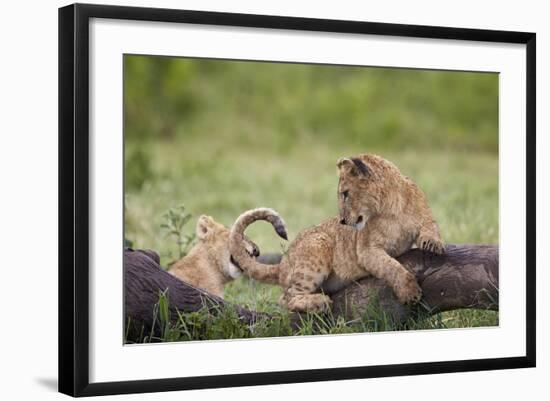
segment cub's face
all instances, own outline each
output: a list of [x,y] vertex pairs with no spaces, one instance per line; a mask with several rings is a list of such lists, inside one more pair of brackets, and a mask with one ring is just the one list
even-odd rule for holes
[[379,189],[373,176],[372,171],[363,161],[357,158],[341,158],[337,163],[339,177],[338,190],[338,205],[341,224],[352,226],[359,230],[363,228],[370,218],[377,213],[379,206],[378,195]]
[[[228,278],[235,279],[241,276],[243,272],[241,268],[232,260],[229,250],[229,243],[230,229],[219,223],[209,216],[201,215],[198,220],[196,230],[198,240],[208,247],[210,254],[215,258],[216,262],[222,273]],[[260,253],[257,245],[245,236],[243,242],[243,246],[251,257],[257,257]]]

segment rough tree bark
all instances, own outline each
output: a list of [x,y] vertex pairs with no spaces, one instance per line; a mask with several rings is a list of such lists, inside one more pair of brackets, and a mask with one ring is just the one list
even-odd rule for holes
[[405,307],[398,302],[391,289],[385,285],[383,281],[375,278],[366,278],[340,291],[332,296],[334,313],[343,314],[349,318],[354,316],[354,310],[360,312],[366,308],[373,296],[377,296],[378,301],[383,310],[389,313],[396,319],[401,321],[408,318],[411,313],[420,311],[426,314],[433,314],[450,310],[468,308],[498,310],[498,301],[499,259],[498,246],[488,245],[447,245],[446,255],[433,255],[414,248],[397,259],[415,274],[423,292],[421,303],[414,308]]
[[[438,256],[425,253],[417,249],[411,250],[397,259],[415,274],[423,292],[423,297],[420,305],[413,308],[403,306],[396,299],[391,289],[380,280],[373,278],[365,278],[332,295],[333,305],[333,313],[351,318],[365,310],[375,297],[381,308],[398,320],[406,319],[420,307],[424,313],[431,314],[453,309],[472,308],[498,310],[498,281],[499,265],[498,246],[486,245],[448,245],[445,255]],[[177,310],[184,312],[196,311],[205,305],[212,307],[229,304],[222,299],[185,283],[167,273],[160,268],[158,255],[154,251],[126,250],[124,260],[125,310],[126,322],[130,321],[128,338],[137,338],[141,332],[159,334],[152,328],[153,310],[158,300],[160,291],[168,290],[169,307],[172,319],[177,320]],[[233,305],[243,322],[253,323],[261,314]],[[260,257],[264,263],[277,263],[281,256],[272,254]]]

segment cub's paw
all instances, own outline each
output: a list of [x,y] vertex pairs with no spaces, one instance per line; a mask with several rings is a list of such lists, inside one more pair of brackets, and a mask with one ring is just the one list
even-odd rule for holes
[[418,247],[422,250],[441,255],[445,253],[445,246],[443,242],[439,238],[420,236],[418,239]]
[[406,273],[400,281],[395,291],[397,297],[400,303],[405,304],[415,304],[419,302],[422,296],[422,291],[416,280],[415,276],[410,273]]
[[301,294],[299,295],[294,295],[287,301],[285,306],[290,310],[296,312],[308,312],[325,313],[330,311],[332,304],[332,300],[327,296],[323,294]]

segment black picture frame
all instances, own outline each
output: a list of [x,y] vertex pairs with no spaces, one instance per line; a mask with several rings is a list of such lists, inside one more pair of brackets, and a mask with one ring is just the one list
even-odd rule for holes
[[[536,363],[535,276],[536,213],[535,196],[535,165],[536,37],[533,33],[349,21],[164,9],[78,4],[59,8],[59,391],[72,396],[86,396],[242,386],[410,375],[534,367]],[[246,27],[394,36],[526,44],[526,147],[527,155],[526,200],[527,204],[526,227],[527,236],[526,257],[526,355],[519,357],[420,363],[275,372],[94,383],[89,382],[89,198],[89,99],[89,23],[91,18],[151,21]]]

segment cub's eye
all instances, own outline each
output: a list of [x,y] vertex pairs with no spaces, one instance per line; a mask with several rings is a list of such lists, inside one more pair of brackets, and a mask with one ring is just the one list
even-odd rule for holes
[[342,192],[341,195],[344,201],[347,200],[347,199],[349,195],[349,190],[346,190]]

